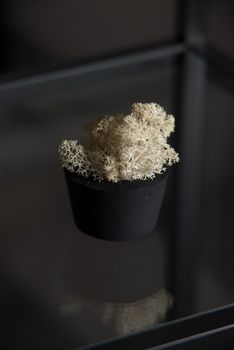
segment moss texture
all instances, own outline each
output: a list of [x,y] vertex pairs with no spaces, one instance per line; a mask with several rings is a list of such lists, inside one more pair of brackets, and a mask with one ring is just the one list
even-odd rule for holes
[[130,114],[123,116],[106,116],[92,124],[88,131],[88,139],[86,144],[82,145],[76,140],[65,140],[59,145],[59,150],[61,165],[69,171],[88,177],[91,176],[100,181],[105,180],[112,182],[117,182],[123,180],[131,181],[136,180],[143,180],[153,178],[158,174],[162,174],[167,167],[179,161],[178,153],[168,143],[168,138],[174,130],[175,124],[175,120],[172,115],[168,115],[162,107],[155,103],[136,103],[132,105]]

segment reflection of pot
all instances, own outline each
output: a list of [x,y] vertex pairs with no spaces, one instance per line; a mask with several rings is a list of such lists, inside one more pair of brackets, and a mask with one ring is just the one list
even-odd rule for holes
[[74,232],[70,235],[66,247],[66,252],[63,263],[63,284],[70,293],[75,296],[81,296],[93,300],[98,300],[103,302],[120,303],[129,303],[144,299],[156,293],[163,287],[167,288],[167,272],[168,248],[166,244],[164,230],[159,230],[158,234],[150,235],[145,238],[138,240],[116,242],[112,241],[93,239],[89,236],[85,234],[77,234]]
[[142,180],[130,182],[128,181],[121,181],[116,183],[112,183],[104,181],[99,182],[92,179],[83,177],[65,170],[64,170],[68,187],[73,214],[75,222],[78,228],[85,233],[91,236],[101,239],[116,241],[130,240],[140,238],[152,232],[157,222],[163,198],[167,180],[168,173],[159,176],[152,180]]

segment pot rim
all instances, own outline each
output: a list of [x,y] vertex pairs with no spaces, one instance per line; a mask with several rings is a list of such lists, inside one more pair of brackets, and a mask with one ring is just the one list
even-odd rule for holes
[[163,174],[158,174],[155,178],[151,179],[141,180],[135,180],[131,181],[123,180],[115,183],[107,181],[100,181],[96,180],[91,177],[85,177],[69,171],[65,168],[63,168],[66,178],[71,180],[73,182],[81,185],[92,190],[100,191],[113,192],[126,192],[140,188],[145,187],[153,187],[162,181],[167,178],[171,171],[168,167]]

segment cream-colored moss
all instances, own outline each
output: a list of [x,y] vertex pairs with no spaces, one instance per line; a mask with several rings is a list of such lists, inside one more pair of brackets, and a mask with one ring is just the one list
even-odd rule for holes
[[155,103],[136,103],[132,105],[131,114],[124,116],[107,116],[98,121],[93,123],[89,133],[89,140],[86,145],[80,145],[78,141],[70,140],[64,140],[59,147],[60,160],[63,167],[70,171],[86,177],[91,176],[100,181],[105,180],[116,182],[123,180],[134,181],[132,180],[153,178],[158,174],[162,174],[167,167],[179,161],[178,153],[167,143],[167,139],[174,130],[175,122],[173,115],[167,115],[164,109],[159,105]]

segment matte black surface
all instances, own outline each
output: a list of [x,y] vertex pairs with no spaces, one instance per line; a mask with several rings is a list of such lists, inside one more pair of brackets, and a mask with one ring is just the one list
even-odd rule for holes
[[131,240],[141,238],[151,233],[154,229],[158,219],[167,181],[168,173],[157,176],[153,180],[137,181],[130,182],[122,181],[116,183],[100,182],[87,178],[81,177],[64,169],[69,192],[74,219],[76,224],[81,231],[96,238],[114,241]]

